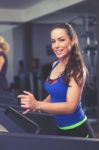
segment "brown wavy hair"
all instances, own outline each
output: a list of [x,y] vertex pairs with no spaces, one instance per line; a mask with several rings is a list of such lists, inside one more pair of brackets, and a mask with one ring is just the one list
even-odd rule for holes
[[52,27],[51,30],[51,31],[55,29],[56,28],[60,28],[65,30],[69,37],[72,42],[73,40],[73,44],[71,48],[70,55],[68,63],[65,68],[64,73],[64,77],[65,83],[69,84],[69,82],[71,78],[72,77],[73,77],[77,84],[80,86],[82,83],[83,78],[84,74],[84,69],[88,75],[88,71],[84,63],[83,57],[80,47],[78,39],[78,37],[75,31],[71,25],[67,23],[60,23],[62,24],[58,24]]

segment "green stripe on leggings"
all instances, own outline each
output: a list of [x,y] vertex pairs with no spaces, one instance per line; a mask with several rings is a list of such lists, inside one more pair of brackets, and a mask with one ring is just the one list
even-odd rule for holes
[[87,120],[87,119],[86,115],[85,118],[81,121],[73,125],[61,127],[58,127],[59,129],[64,130],[72,129],[81,125]]

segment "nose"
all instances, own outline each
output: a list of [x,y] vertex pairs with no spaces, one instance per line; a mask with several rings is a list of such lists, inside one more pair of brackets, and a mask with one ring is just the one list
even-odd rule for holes
[[60,42],[56,41],[54,47],[55,45],[55,48],[59,47],[59,43]]

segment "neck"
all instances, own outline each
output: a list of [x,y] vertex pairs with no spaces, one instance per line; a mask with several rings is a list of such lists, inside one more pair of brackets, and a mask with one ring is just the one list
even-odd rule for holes
[[65,59],[67,58],[63,59],[58,60],[60,61],[60,64],[64,65],[68,64],[69,58]]

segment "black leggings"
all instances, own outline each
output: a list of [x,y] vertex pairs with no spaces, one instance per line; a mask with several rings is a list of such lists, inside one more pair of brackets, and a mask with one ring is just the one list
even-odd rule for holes
[[90,138],[94,138],[95,137],[94,134],[93,130],[90,125],[88,121],[88,120],[85,122],[80,126],[73,129],[65,130],[58,129],[58,135],[61,136],[66,136],[79,137]]

